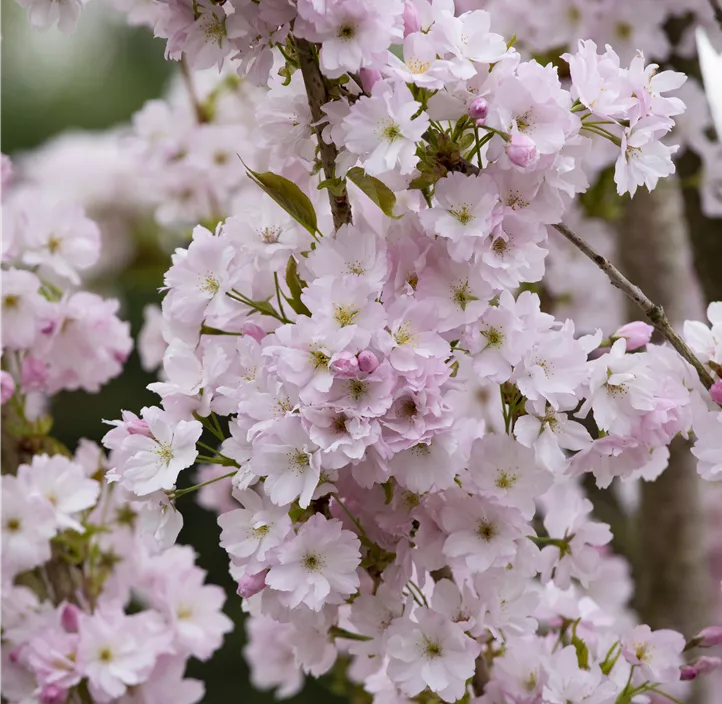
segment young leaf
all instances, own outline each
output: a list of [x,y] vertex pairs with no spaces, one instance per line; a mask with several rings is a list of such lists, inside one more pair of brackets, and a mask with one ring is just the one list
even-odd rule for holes
[[368,175],[359,167],[352,167],[347,174],[347,178],[351,181],[367,195],[386,215],[398,220],[401,216],[396,216],[393,212],[396,201],[396,195],[381,181]]
[[291,298],[285,297],[292,309],[297,313],[301,315],[305,315],[310,317],[311,313],[302,301],[301,296],[303,289],[307,284],[300,277],[297,270],[297,264],[295,259],[292,255],[288,261],[285,278],[288,287],[291,294]]
[[290,215],[313,235],[315,236],[318,231],[316,213],[308,196],[293,182],[279,175],[269,172],[255,172],[246,166],[249,177]]

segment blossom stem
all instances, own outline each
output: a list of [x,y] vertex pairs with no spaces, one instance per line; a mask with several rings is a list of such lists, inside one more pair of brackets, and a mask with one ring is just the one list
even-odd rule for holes
[[203,487],[228,478],[232,477],[236,474],[236,470],[192,486],[169,493],[169,498],[176,499],[181,496],[195,491]]
[[203,335],[214,335],[237,336],[243,336],[242,332],[227,331],[223,330],[203,324],[201,327],[200,334]]
[[216,425],[213,424],[208,418],[201,416],[197,413],[194,413],[194,418],[200,422],[204,427],[222,442],[226,439],[221,430],[216,419]]
[[675,704],[683,704],[682,701],[667,693],[657,688],[656,685],[647,685],[643,691],[650,691],[655,693],[667,699]]
[[369,641],[373,639],[368,636],[363,635],[354,633],[347,630],[338,626],[332,626],[329,630],[329,635],[337,638],[341,638],[350,640],[361,641]]
[[604,137],[616,145],[616,146],[621,147],[621,142],[620,138],[616,136],[604,129],[596,125],[583,125],[581,130],[587,131],[598,136]]
[[658,331],[686,361],[690,363],[696,371],[702,384],[709,389],[715,381],[701,362],[674,329],[666,316],[662,307],[651,301],[641,289],[630,281],[604,257],[597,252],[580,237],[573,232],[562,223],[557,223],[552,226],[599,267],[607,276],[612,284],[630,298],[645,314],[649,320]]
[[332,494],[335,500],[343,510],[358,530],[363,540],[370,542],[364,529],[358,519],[353,515],[340,498],[337,494]]
[[181,72],[198,123],[201,124],[208,122],[208,116],[198,97],[193,79],[191,70],[188,64],[185,54],[181,58],[180,64]]
[[428,607],[428,602],[425,596],[418,585],[414,582],[412,580],[408,580],[407,585],[415,600],[421,605]]
[[279,310],[281,316],[286,317],[281,298],[281,292],[279,280],[277,272],[274,272],[274,277],[275,289],[278,302],[278,306]]
[[[336,178],[335,168],[338,152],[335,144],[325,142],[322,137],[323,125],[326,119],[321,107],[330,100],[318,63],[316,47],[305,39],[295,38],[296,52],[308,99],[309,106],[317,139],[319,155],[326,180],[332,180]],[[345,185],[335,193],[327,189],[336,231],[342,224],[350,224],[352,220],[352,213],[347,191]]]

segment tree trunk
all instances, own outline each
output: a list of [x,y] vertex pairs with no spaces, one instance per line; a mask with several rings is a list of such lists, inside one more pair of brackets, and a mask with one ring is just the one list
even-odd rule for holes
[[[677,438],[671,445],[669,467],[655,482],[642,482],[639,510],[636,517],[638,550],[633,562],[637,585],[637,608],[642,620],[654,628],[674,628],[689,638],[708,623],[711,591],[705,546],[705,530],[701,496],[701,482],[687,441]],[[655,302],[661,304],[674,327],[678,330],[686,318],[701,319],[702,301],[694,273],[681,193],[677,179],[663,179],[652,193],[640,189],[628,205],[618,229],[619,268]],[[697,688],[688,701],[704,702],[703,692]],[[628,309],[629,319],[640,319],[639,311],[632,303]]]

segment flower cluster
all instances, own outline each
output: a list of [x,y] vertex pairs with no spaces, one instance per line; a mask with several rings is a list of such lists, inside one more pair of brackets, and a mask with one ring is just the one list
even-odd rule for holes
[[96,392],[111,379],[119,375],[132,348],[129,326],[117,318],[119,302],[79,288],[81,274],[98,262],[100,247],[100,232],[95,223],[86,216],[81,206],[54,198],[41,190],[24,187],[5,195],[3,211],[2,292],[3,335],[2,340],[2,404],[13,401],[19,416],[34,421],[43,410],[43,398],[63,390],[82,390]]
[[[334,668],[349,689],[379,701],[408,701],[422,694],[453,703],[473,695],[480,704],[607,704],[673,692],[720,663],[707,657],[685,665],[684,651],[716,640],[705,631],[688,644],[682,634],[635,624],[627,605],[631,590],[628,563],[611,551],[611,527],[597,519],[578,478],[590,473],[602,489],[616,480],[654,479],[666,469],[672,438],[694,432],[702,476],[713,478],[722,470],[718,430],[720,389],[705,391],[694,368],[670,346],[651,344],[652,326],[636,322],[580,332],[572,319],[549,314],[541,299],[567,284],[555,268],[549,227],[580,215],[573,202],[609,163],[619,195],[652,188],[675,169],[667,137],[686,108],[678,95],[686,76],[645,63],[644,55],[582,41],[562,57],[568,80],[554,63],[527,59],[491,27],[494,14],[447,0],[238,1],[160,0],[125,7],[131,20],[151,25],[171,58],[184,61],[186,94],[150,103],[136,116],[128,150],[143,168],[144,202],[166,228],[194,226],[188,246],[176,248],[164,279],[162,307],[149,310],[139,349],[146,367],[163,366],[152,385],[160,405],[124,412],[104,438],[108,460],[37,456],[4,480],[4,573],[12,578],[80,551],[86,584],[41,603],[18,582],[2,600],[13,628],[3,636],[15,677],[4,695],[11,703],[29,695],[57,703],[86,692],[97,701],[198,701],[203,692],[182,678],[187,657],[209,658],[229,629],[218,588],[206,585],[189,549],[174,545],[183,522],[174,500],[197,489],[201,504],[219,513],[220,540],[248,616],[246,656],[256,685],[285,697]],[[94,294],[62,292],[97,256],[97,232],[81,212],[29,210],[13,206],[7,259],[32,267],[5,271],[2,307],[10,309],[7,398],[31,368],[39,390],[94,389],[117,371],[131,344],[113,317],[85,324]],[[722,371],[715,328],[689,322],[687,341],[712,374]],[[579,4],[581,24],[603,17],[582,3],[559,0],[546,20]],[[188,487],[181,476],[198,463],[198,484]],[[224,71],[215,81],[192,70],[216,67]],[[47,317],[82,294],[71,313]],[[708,312],[714,327],[722,323],[717,303]],[[64,23],[70,6],[57,3]]]

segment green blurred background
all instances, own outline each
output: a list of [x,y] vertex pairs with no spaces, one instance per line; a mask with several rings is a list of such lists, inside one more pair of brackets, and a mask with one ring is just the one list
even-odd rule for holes
[[[24,10],[12,0],[2,0],[2,58],[1,133],[2,151],[12,156],[34,148],[63,131],[80,129],[99,130],[127,122],[146,100],[161,96],[176,67],[163,59],[164,42],[153,38],[147,29],[125,27],[123,20],[99,0],[93,1],[85,8],[76,33],[68,37],[55,30],[35,33],[27,23]],[[227,556],[218,544],[218,529],[215,516],[196,505],[191,494],[178,500],[185,522],[180,541],[193,545],[199,555],[198,562],[209,574],[208,580],[225,587],[229,596],[225,611],[238,625],[209,663],[191,661],[188,675],[204,680],[207,690],[203,702],[271,702],[273,696],[253,690],[241,651],[244,638],[239,600],[227,572]],[[72,449],[82,436],[99,441],[106,430],[101,420],[119,417],[120,408],[137,411],[143,406],[155,403],[157,397],[144,388],[154,378],[144,373],[134,352],[122,376],[104,387],[99,394],[65,393],[54,398],[53,415],[55,419],[53,434]],[[157,247],[139,247],[129,268],[114,279],[95,282],[105,295],[115,295],[122,301],[122,317],[131,322],[134,338],[140,330],[144,305],[159,301],[157,290],[169,259]],[[340,702],[323,685],[309,680],[305,690],[290,702]]]

